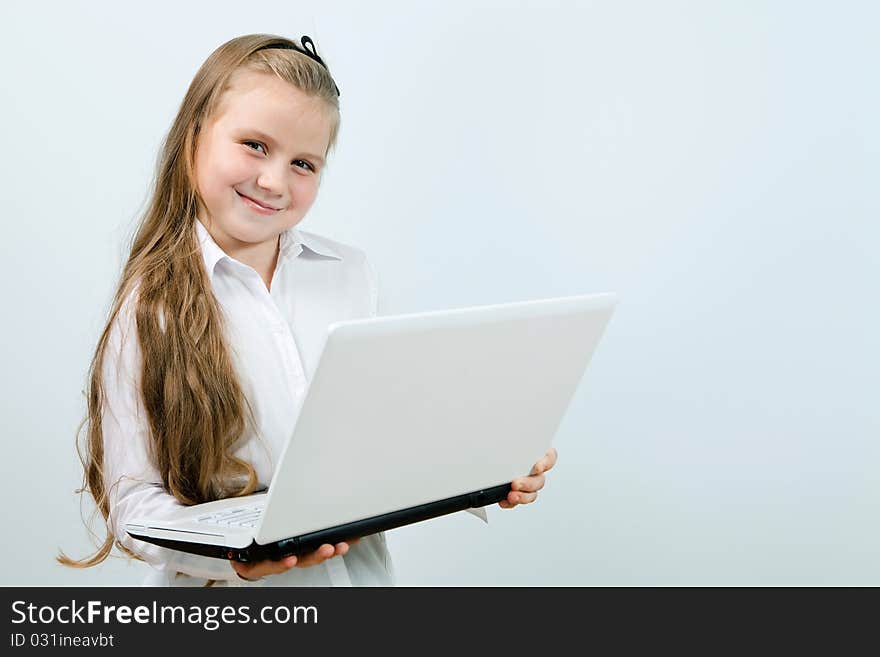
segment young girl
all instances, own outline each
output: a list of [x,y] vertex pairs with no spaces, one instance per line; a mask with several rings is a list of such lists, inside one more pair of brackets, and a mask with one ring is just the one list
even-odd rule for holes
[[[326,328],[332,322],[376,315],[377,290],[374,273],[360,250],[296,228],[314,202],[329,151],[334,147],[340,124],[338,88],[308,36],[298,44],[279,36],[259,34],[234,38],[214,51],[195,75],[162,148],[153,196],[136,235],[90,368],[84,484],[105,519],[107,536],[95,554],[78,562],[61,553],[60,563],[83,568],[102,562],[114,547],[155,567],[147,583],[171,585],[242,584],[252,581],[281,585],[391,585],[394,579],[383,533],[320,548],[311,554],[249,565],[187,554],[131,539],[123,529],[129,517],[161,514],[177,507],[248,494],[267,487],[283,443],[292,431],[297,407],[315,367]],[[557,454],[551,449],[528,476],[517,479],[503,509],[534,501]]]

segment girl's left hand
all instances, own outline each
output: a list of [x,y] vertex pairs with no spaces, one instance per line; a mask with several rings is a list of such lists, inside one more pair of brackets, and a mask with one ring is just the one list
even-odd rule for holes
[[556,449],[551,447],[544,456],[533,467],[528,476],[517,478],[512,483],[512,489],[505,500],[498,503],[500,507],[506,509],[512,508],[520,504],[528,504],[537,500],[537,492],[544,487],[545,481],[544,474],[556,464],[558,455]]

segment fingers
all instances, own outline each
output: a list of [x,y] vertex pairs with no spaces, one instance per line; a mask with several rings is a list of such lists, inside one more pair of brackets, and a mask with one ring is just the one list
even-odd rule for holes
[[519,504],[528,504],[534,502],[538,496],[537,492],[516,492],[512,491],[508,494],[507,501],[514,505]]
[[267,560],[251,564],[247,564],[233,561],[232,566],[238,575],[245,579],[256,580],[268,575],[283,573],[293,567],[303,568],[318,565],[335,556],[341,556],[347,554],[351,545],[355,544],[361,539],[354,539],[346,542],[341,542],[335,545],[325,544],[321,546],[316,550],[298,557],[292,556],[277,561]]
[[529,504],[535,501],[538,495],[537,491],[544,487],[543,475],[538,477],[528,477],[515,480],[512,484],[512,489],[508,494],[506,499],[499,502],[500,507],[506,509],[512,508],[520,504]]
[[540,490],[544,487],[546,480],[544,474],[540,475],[518,478],[511,483],[512,491],[532,493]]
[[545,455],[533,467],[529,475],[515,480],[511,483],[511,489],[506,499],[498,503],[500,507],[506,509],[512,508],[520,504],[529,504],[535,501],[539,490],[543,488],[546,482],[544,474],[556,464],[558,458],[558,454],[555,448],[550,448]]
[[236,573],[241,577],[248,580],[257,580],[267,575],[281,573],[295,566],[298,560],[296,556],[292,556],[278,561],[267,560],[251,564],[242,563],[233,561],[231,564]]
[[521,504],[529,504],[533,502],[537,499],[537,492],[530,493],[526,493],[511,491],[508,495],[506,499],[499,502],[499,506],[504,509],[508,509],[513,508]]
[[540,474],[549,470],[556,464],[558,457],[558,453],[555,448],[550,447],[547,452],[533,467],[529,475],[535,475]]
[[344,542],[335,545],[325,544],[321,546],[316,550],[310,553],[301,556],[296,566],[302,568],[318,565],[328,559],[338,555],[344,555],[348,550],[348,544]]

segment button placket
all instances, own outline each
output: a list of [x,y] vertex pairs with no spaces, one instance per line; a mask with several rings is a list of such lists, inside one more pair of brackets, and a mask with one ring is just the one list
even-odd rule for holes
[[263,300],[265,313],[268,318],[271,333],[277,349],[282,354],[281,363],[291,393],[295,398],[303,391],[305,382],[304,371],[302,361],[289,327],[270,291],[261,285],[261,295]]

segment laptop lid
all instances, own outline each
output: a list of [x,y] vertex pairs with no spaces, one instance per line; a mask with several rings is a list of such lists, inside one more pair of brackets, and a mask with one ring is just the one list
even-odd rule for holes
[[296,425],[276,468],[255,541],[264,544],[506,483],[525,474],[548,449],[617,302],[614,294],[598,294],[339,322],[330,326],[319,362],[300,409]]

